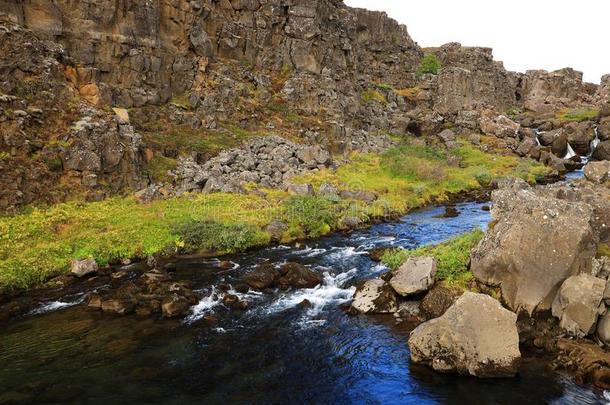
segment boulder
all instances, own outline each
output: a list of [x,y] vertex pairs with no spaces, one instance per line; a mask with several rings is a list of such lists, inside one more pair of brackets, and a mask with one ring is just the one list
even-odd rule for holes
[[479,125],[482,132],[487,135],[502,138],[515,138],[520,127],[520,125],[507,117],[502,115],[494,115],[494,113],[490,111],[485,111],[479,119]]
[[516,324],[517,316],[501,306],[498,301],[488,295],[466,292],[440,317],[423,323],[411,332],[408,343],[412,360],[417,363],[423,363],[440,372],[453,372],[485,378],[490,377],[510,377],[516,374],[521,356],[519,349],[519,338]]
[[570,277],[563,283],[552,305],[552,315],[560,319],[560,326],[571,334],[577,337],[583,337],[588,335],[594,331],[598,316],[604,312],[605,308],[602,301],[606,284],[605,280],[586,274],[578,274],[580,275]]
[[374,192],[364,191],[356,191],[342,190],[339,197],[346,199],[352,199],[361,201],[369,203],[376,201],[378,197]]
[[119,315],[126,315],[133,312],[135,308],[135,304],[132,300],[120,298],[110,298],[102,300],[101,305],[102,311],[112,313]]
[[356,311],[362,313],[391,313],[396,312],[398,308],[397,303],[397,298],[395,292],[388,283],[381,279],[373,279],[365,282],[356,289],[351,307]]
[[434,283],[434,279],[437,269],[436,260],[432,257],[411,257],[394,272],[390,280],[390,284],[397,293],[402,296],[409,296],[427,291]]
[[161,305],[161,309],[164,317],[171,318],[185,315],[188,311],[190,307],[189,301],[185,298],[181,296],[177,295],[173,295],[164,299]]
[[99,267],[94,259],[84,259],[82,260],[76,260],[72,261],[71,268],[71,274],[72,274],[78,277],[83,277],[98,272]]
[[601,317],[597,325],[596,334],[599,339],[607,346],[610,346],[610,312],[606,312],[606,314]]
[[450,288],[443,286],[439,283],[434,286],[425,296],[420,303],[420,314],[427,320],[437,318],[443,315],[455,302],[464,292],[458,288]]
[[341,224],[344,228],[349,229],[354,229],[358,227],[362,224],[362,220],[360,218],[353,216],[349,216],[342,219]]
[[610,160],[610,140],[606,140],[599,143],[599,144],[594,150],[592,155],[593,159],[598,160]]
[[279,220],[273,220],[266,228],[266,232],[270,235],[272,240],[276,242],[282,241],[281,240],[284,233],[288,228],[288,226],[283,222]]
[[322,183],[317,194],[320,196],[328,198],[334,199],[339,197],[339,190],[333,185],[329,183]]
[[277,282],[278,286],[284,289],[292,287],[293,288],[312,288],[322,283],[323,277],[319,274],[298,263],[289,262],[281,267],[280,272],[281,276]]
[[274,284],[276,279],[279,278],[279,273],[277,269],[270,263],[266,262],[258,266],[250,273],[245,276],[244,281],[247,285],[254,289],[259,290],[263,290],[272,287]]
[[586,179],[594,183],[600,184],[610,180],[610,160],[603,160],[605,161],[593,162],[589,162],[584,168],[584,174]]
[[574,122],[566,124],[563,128],[563,130],[566,135],[568,142],[576,153],[581,156],[587,156],[590,152],[590,144],[595,137],[595,132],[593,123],[589,121],[583,122]]
[[591,268],[591,262],[596,250],[595,244],[596,236],[591,224],[594,220],[592,208],[586,203],[575,201],[568,201],[552,195],[544,195],[534,189],[517,190],[513,189],[502,189],[492,192],[494,225],[471,254],[471,269],[476,279],[483,284],[501,287],[503,299],[512,310],[517,311],[522,309],[531,314],[537,309],[549,309],[557,291],[566,278]]
[[312,185],[310,184],[302,184],[304,185],[296,184],[292,184],[288,185],[287,190],[289,193],[294,194],[300,196],[313,196],[314,194],[314,190]]

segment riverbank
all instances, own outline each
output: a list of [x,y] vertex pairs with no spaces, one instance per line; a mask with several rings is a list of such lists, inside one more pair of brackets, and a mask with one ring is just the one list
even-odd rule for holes
[[[312,184],[315,195],[295,195],[289,191],[253,188],[246,194],[191,194],[141,205],[132,197],[118,197],[91,203],[74,202],[56,205],[45,209],[34,208],[23,214],[0,218],[0,291],[7,292],[38,286],[55,276],[68,273],[72,260],[92,258],[101,266],[159,255],[204,251],[218,254],[236,252],[269,244],[273,239],[284,242],[321,236],[337,230],[360,226],[374,218],[399,215],[434,201],[444,201],[448,195],[487,186],[498,176],[515,175],[533,182],[544,177],[549,170],[535,161],[482,152],[463,140],[459,147],[450,151],[414,144],[404,144],[381,154],[354,154],[336,170],[326,170],[294,179],[295,184]],[[337,192],[322,195],[319,188],[325,183]],[[279,232],[268,228],[273,223],[279,226]]]

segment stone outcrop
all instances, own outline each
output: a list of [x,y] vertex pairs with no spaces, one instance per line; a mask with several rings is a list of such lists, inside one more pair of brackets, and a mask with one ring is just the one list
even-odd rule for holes
[[356,311],[362,313],[392,313],[397,311],[398,307],[396,294],[392,287],[385,281],[381,279],[372,279],[366,281],[357,288],[351,306]]
[[441,372],[453,372],[480,377],[508,377],[516,374],[521,356],[519,349],[519,338],[516,325],[517,315],[503,308],[498,301],[487,295],[466,292],[440,317],[423,323],[411,332],[408,342],[412,360],[419,363],[424,363]]
[[554,316],[560,319],[560,326],[571,334],[577,337],[583,337],[588,335],[594,331],[597,323],[598,316],[604,313],[605,307],[602,301],[606,284],[605,280],[586,274],[578,274],[580,275],[570,277],[565,280],[556,296],[552,305],[552,312]]
[[394,272],[390,280],[391,287],[401,296],[406,296],[418,294],[427,291],[434,283],[434,279],[437,269],[436,262],[433,257],[411,257]]
[[[492,213],[495,223],[471,255],[471,269],[476,279],[484,284],[501,287],[503,299],[513,311],[524,310],[531,314],[536,309],[549,309],[557,291],[566,278],[590,269],[599,236],[592,226],[595,218],[593,208],[586,203],[576,201],[574,197],[568,201],[557,196],[529,189],[506,188],[495,191],[492,195],[493,204]],[[569,229],[570,233],[559,231]]]
[[610,161],[601,161],[599,162],[591,162],[587,164],[584,168],[584,174],[586,179],[594,183],[598,183],[600,184],[610,180]]

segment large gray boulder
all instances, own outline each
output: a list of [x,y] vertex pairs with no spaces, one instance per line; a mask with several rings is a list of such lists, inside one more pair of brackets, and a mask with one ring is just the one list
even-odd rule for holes
[[501,306],[499,302],[488,295],[466,292],[440,317],[421,324],[411,332],[408,342],[412,361],[419,363],[424,363],[441,372],[453,372],[480,377],[507,377],[516,375],[520,359],[519,338],[516,323],[517,316]]
[[352,308],[358,312],[363,313],[391,313],[396,312],[398,308],[396,295],[394,291],[387,282],[381,279],[372,279],[365,282],[360,286],[356,290],[352,304]]
[[593,162],[589,162],[584,168],[584,174],[586,179],[594,183],[603,183],[610,180],[610,161],[606,160],[605,161]]
[[597,326],[596,333],[598,338],[606,345],[610,346],[610,312],[608,312],[600,318]]
[[497,190],[492,195],[493,204],[492,215],[495,221],[484,238],[471,254],[471,270],[478,281],[488,285],[501,287],[502,296],[509,308],[515,311],[524,310],[531,314],[537,309],[549,309],[557,291],[565,279],[586,270],[590,270],[592,258],[595,256],[597,236],[591,225],[594,221],[593,209],[587,203],[558,198],[561,193],[544,192],[533,189],[517,190],[513,188]]
[[411,257],[394,272],[393,276],[390,280],[390,284],[397,293],[402,296],[409,296],[427,291],[434,283],[434,279],[437,269],[436,260],[432,257]]
[[602,301],[606,284],[605,280],[593,276],[588,274],[579,274],[579,275],[568,278],[562,285],[552,305],[552,315],[560,319],[560,326],[571,334],[577,337],[583,337],[588,335],[594,331],[597,323],[598,316],[604,313],[605,307]]

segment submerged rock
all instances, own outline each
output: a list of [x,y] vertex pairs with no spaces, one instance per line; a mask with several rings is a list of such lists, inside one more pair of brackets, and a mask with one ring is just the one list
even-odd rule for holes
[[560,326],[572,335],[579,337],[583,337],[588,335],[594,331],[598,316],[605,311],[605,307],[602,302],[603,297],[606,284],[605,280],[586,274],[581,274],[576,276],[570,277],[564,282],[556,296],[552,306],[552,314],[556,317],[560,319]]
[[381,279],[372,279],[367,281],[358,287],[354,295],[354,299],[352,303],[352,308],[358,312],[363,313],[392,313],[397,311],[397,297],[392,287],[385,281]]
[[397,293],[402,296],[407,296],[416,294],[427,291],[434,283],[434,279],[437,269],[436,262],[433,257],[411,257],[394,272],[390,280],[390,284]]
[[424,363],[441,372],[453,372],[480,377],[510,377],[516,374],[521,356],[519,349],[519,338],[516,325],[517,315],[503,308],[498,301],[487,295],[466,292],[441,317],[425,322],[412,331],[408,341],[412,361],[419,363]]

